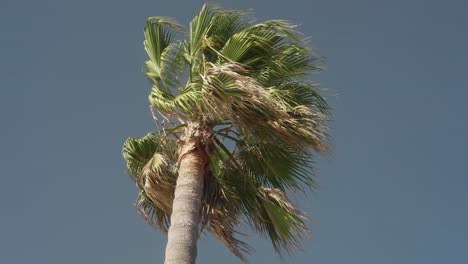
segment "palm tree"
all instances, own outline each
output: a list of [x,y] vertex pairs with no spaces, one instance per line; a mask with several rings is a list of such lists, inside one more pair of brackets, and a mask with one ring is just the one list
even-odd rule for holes
[[197,251],[196,244],[200,231],[210,233],[223,242],[241,260],[246,261],[245,253],[251,253],[253,248],[237,238],[239,227],[250,227],[255,231],[270,238],[277,253],[288,252],[299,247],[300,240],[309,233],[303,213],[295,208],[286,194],[317,187],[312,176],[311,160],[313,153],[324,153],[328,150],[327,123],[329,108],[308,78],[312,72],[319,70],[318,61],[292,24],[283,20],[274,20],[253,24],[247,12],[227,9],[206,4],[191,22],[187,40],[175,40],[174,36],[185,33],[183,27],[168,17],[148,17],[144,30],[144,45],[149,57],[145,65],[146,75],[153,86],[149,98],[152,113],[158,127],[156,132],[149,133],[144,138],[128,138],[124,145],[123,153],[130,174],[140,189],[137,204],[140,213],[149,223],[168,234],[165,263],[195,263]]

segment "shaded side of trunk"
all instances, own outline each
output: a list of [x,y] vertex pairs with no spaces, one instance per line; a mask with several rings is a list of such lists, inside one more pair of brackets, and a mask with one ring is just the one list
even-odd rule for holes
[[171,218],[171,224],[168,233],[168,240],[166,250],[165,264],[194,264],[197,256],[197,246],[200,218],[201,202],[203,191],[205,162],[201,150],[197,149],[197,145],[196,141],[190,140],[182,145],[180,149],[179,173],[176,185]]

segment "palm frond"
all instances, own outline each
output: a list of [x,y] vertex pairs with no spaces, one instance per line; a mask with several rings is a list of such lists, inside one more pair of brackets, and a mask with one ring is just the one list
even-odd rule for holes
[[185,60],[184,55],[184,44],[179,42],[180,43],[172,43],[162,52],[161,57],[161,62],[160,66],[161,72],[160,78],[163,83],[168,87],[176,89],[182,86],[180,79],[185,69],[189,67]]
[[210,41],[207,43],[210,47],[218,50],[222,48],[225,44],[227,40],[231,37],[237,32],[241,31],[249,27],[249,24],[245,17],[248,15],[248,12],[241,10],[224,10],[221,12],[219,12],[214,16],[212,25],[207,33],[207,37]]
[[145,49],[148,55],[155,65],[159,67],[161,62],[161,55],[166,48],[171,44],[173,38],[174,32],[184,32],[183,26],[181,26],[171,18],[163,17],[149,17],[146,22],[144,30],[145,39],[144,44]]
[[240,210],[244,216],[249,216],[249,212],[254,211],[256,190],[260,184],[255,176],[245,169],[236,157],[234,151],[229,150],[222,142],[215,137],[214,139],[217,147],[215,150],[217,155],[213,157],[210,162],[210,168],[220,187],[227,200],[238,205]]
[[287,144],[292,144],[298,147],[310,147],[319,152],[327,151],[327,134],[325,124],[327,115],[306,105],[291,105],[284,99],[272,95],[268,89],[264,87],[253,78],[245,75],[249,70],[237,63],[226,63],[219,66],[212,64],[207,64],[207,69],[202,77],[204,81],[202,93],[206,111],[214,115],[221,113],[241,128],[250,128],[249,133],[253,130],[260,137],[267,137],[273,141],[280,140]]
[[226,193],[226,192],[220,184],[215,176],[211,175],[205,182],[203,199],[201,228],[204,228],[211,233],[218,239],[222,241],[229,249],[234,254],[239,257],[243,261],[247,261],[244,254],[249,254],[253,252],[253,248],[244,242],[236,238],[237,230],[241,217],[241,213],[238,200]]
[[287,104],[291,106],[291,107],[304,106],[313,108],[322,113],[326,115],[329,111],[329,107],[324,98],[318,93],[317,88],[313,85],[307,82],[290,81],[286,81],[276,86],[271,86],[267,88],[270,94],[271,94],[280,100],[285,100]]
[[287,189],[295,191],[307,189],[313,187],[317,187],[317,183],[312,179],[313,171],[311,164],[312,156],[310,152],[304,149],[291,147],[277,142],[261,141],[249,142],[247,140],[239,142],[237,157],[246,169],[250,171],[258,180],[264,186],[270,186],[284,191]]
[[174,95],[166,92],[158,86],[154,85],[152,90],[148,98],[151,104],[152,105],[157,108],[160,112],[169,114],[174,113],[179,113],[183,114],[189,118],[193,113],[197,113],[200,108],[201,98],[200,93],[197,89],[193,89],[193,87],[198,85],[191,85],[180,91],[178,95]]
[[153,223],[164,231],[165,229],[168,217],[172,209],[172,202],[177,172],[176,161],[176,143],[167,137],[161,132],[157,133],[150,133],[141,139],[133,138],[129,138],[124,144],[124,157],[127,162],[127,168],[141,190],[137,204],[140,214],[142,214],[148,222]]
[[142,188],[149,199],[159,208],[166,212],[172,212],[172,201],[173,201],[177,175],[174,169],[174,162],[170,163],[168,155],[162,152],[156,152],[153,156],[143,168],[141,177],[139,183],[140,188]]
[[174,103],[175,95],[160,86],[155,84],[152,89],[150,94],[148,97],[148,99],[152,106],[159,110],[157,111],[168,113],[174,110],[176,107]]
[[176,22],[169,18],[159,17],[151,17],[147,19],[144,31],[145,38],[144,45],[150,60],[146,61],[145,66],[145,72],[147,77],[154,85],[154,89],[156,88],[168,96],[173,94],[170,88],[175,89],[180,83],[177,78],[182,72],[187,65],[183,55],[183,46],[180,42],[179,44],[173,43],[173,38],[174,32],[184,32],[183,28]]
[[141,138],[128,138],[125,142],[123,146],[123,156],[127,163],[127,169],[130,175],[134,180],[138,180],[142,173],[143,168],[153,156],[155,151],[157,147],[156,142],[156,138],[154,133],[148,133],[145,137]]
[[313,56],[313,52],[307,47],[301,46],[296,43],[289,44],[276,47],[272,52],[272,56],[257,68],[260,69],[253,74],[262,85],[269,86],[278,84],[288,80],[306,77],[313,71],[321,70],[321,66],[315,63],[318,59]]
[[163,233],[167,233],[170,225],[170,212],[165,211],[158,207],[149,199],[144,191],[140,191],[138,196],[136,205],[138,212],[146,221],[150,225],[161,230]]
[[226,57],[233,61],[252,66],[256,64],[263,63],[271,59],[275,49],[282,45],[292,41],[298,41],[299,39],[293,30],[295,26],[283,20],[271,20],[262,23],[256,24],[236,33],[228,40],[220,52]]
[[190,55],[195,56],[197,52],[199,52],[203,45],[204,40],[205,41],[207,33],[209,32],[213,23],[213,19],[218,12],[219,12],[220,8],[214,5],[204,4],[200,12],[194,18],[190,23]]
[[289,254],[295,249],[300,249],[300,240],[305,237],[310,235],[310,231],[306,226],[304,222],[306,218],[305,214],[294,207],[291,202],[287,199],[286,194],[278,189],[259,188],[257,193],[256,200],[255,220],[252,224],[253,228],[259,231],[260,233],[268,235],[272,242],[274,248],[280,255],[284,250]]

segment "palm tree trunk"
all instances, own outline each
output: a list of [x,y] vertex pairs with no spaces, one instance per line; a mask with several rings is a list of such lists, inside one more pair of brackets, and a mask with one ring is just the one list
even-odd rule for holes
[[168,240],[166,250],[165,264],[194,264],[197,256],[197,244],[200,219],[201,202],[203,191],[205,162],[201,150],[197,148],[197,144],[191,140],[187,140],[180,149],[179,156],[179,172],[174,195],[173,208],[171,216],[171,224],[168,233]]

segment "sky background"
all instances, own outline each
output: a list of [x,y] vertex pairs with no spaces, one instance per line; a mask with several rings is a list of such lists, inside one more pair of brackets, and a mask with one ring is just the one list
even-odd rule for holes
[[[467,83],[468,66],[468,2],[455,0],[439,1],[396,0],[382,1],[290,0],[286,1],[216,1],[227,8],[254,9],[258,20],[283,18],[302,24],[299,30],[312,37],[311,42],[327,63],[327,70],[314,78],[329,90],[325,95],[334,109],[333,134],[334,155],[318,160],[320,189],[306,198],[300,197],[300,204],[312,217],[313,237],[303,243],[304,251],[280,261],[268,241],[251,234],[245,239],[258,250],[249,259],[254,263],[378,264],[403,263],[468,263],[468,178],[467,168],[468,130]],[[203,1],[44,0],[40,1],[2,0],[0,7],[0,98],[2,174],[0,188],[0,263],[10,264],[141,263],[163,263],[166,238],[148,226],[137,214],[134,207],[137,189],[127,175],[121,153],[122,144],[127,137],[141,137],[154,128],[147,102],[150,86],[143,74],[143,63],[146,58],[142,43],[144,22],[147,16],[171,16],[186,25],[202,6]],[[199,242],[198,263],[240,263],[220,242],[205,236]]]

